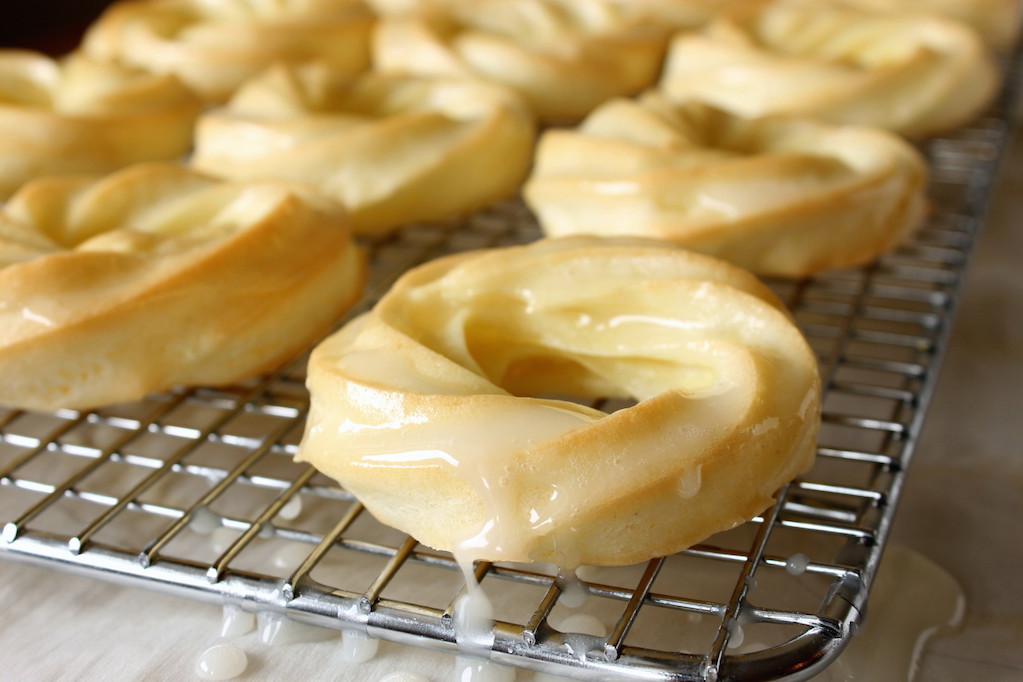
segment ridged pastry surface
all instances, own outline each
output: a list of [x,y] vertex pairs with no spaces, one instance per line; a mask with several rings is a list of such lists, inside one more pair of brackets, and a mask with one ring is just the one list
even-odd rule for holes
[[[745,521],[766,508],[777,490],[812,463],[819,420],[819,376],[813,353],[777,299],[753,276],[728,264],[659,241],[579,237],[445,257],[416,268],[403,276],[372,311],[358,318],[314,349],[307,376],[313,404],[298,456],[341,482],[378,517],[433,547],[453,551],[460,560],[548,561],[568,569],[581,564],[626,564],[676,551]],[[598,396],[631,398],[639,402],[609,414],[576,401]]]
[[193,167],[224,178],[243,179],[285,178],[312,184],[345,205],[351,215],[355,232],[362,234],[382,233],[416,220],[445,219],[460,216],[493,202],[514,196],[528,172],[535,138],[535,118],[517,96],[497,86],[462,78],[444,78],[372,73],[353,79],[338,78],[321,64],[302,67],[278,67],[246,84],[224,108],[208,112],[198,122]]
[[421,11],[390,14],[381,20],[373,39],[373,63],[378,70],[439,76],[476,77],[511,88],[523,96],[543,123],[577,122],[596,105],[612,97],[636,93],[655,82],[669,33],[665,25],[644,14],[641,7],[607,0],[482,0],[470,3],[449,2],[425,3]]
[[41,175],[75,173],[106,173],[136,162],[174,159],[187,153],[191,147],[193,126],[201,108],[200,100],[173,76],[155,75],[138,69],[97,62],[77,53],[59,60],[33,51],[0,49],[0,199],[5,199],[27,181]]
[[697,102],[678,105],[655,91],[636,99],[609,101],[576,128],[549,130],[540,138],[535,165],[522,193],[547,235],[632,235],[665,239],[729,261],[762,275],[800,277],[831,269],[864,264],[896,247],[923,219],[928,172],[923,158],[911,145],[892,133],[872,127],[840,126],[806,118],[774,117],[748,118]]
[[327,62],[335,72],[353,75],[370,68],[370,40],[375,18],[360,0],[118,0],[91,24],[83,39],[81,49],[95,59],[132,65],[156,73],[173,73],[205,99],[214,102],[223,102],[244,82],[276,63]]
[[1023,3],[1019,0],[831,0],[882,11],[930,13],[962,22],[977,32],[988,44],[997,49],[1003,50],[1011,48],[1018,37]]
[[878,12],[837,3],[808,0],[761,0],[739,5],[721,14],[700,32],[677,34],[670,46],[658,87],[678,101],[698,99],[750,117],[779,113],[811,116],[838,123],[878,126],[913,138],[944,132],[969,122],[989,105],[999,87],[1000,75],[992,54],[975,32],[957,21],[914,13]]
[[300,188],[282,183],[222,183],[169,163],[139,165],[102,177],[53,177],[30,182],[0,212],[0,404],[33,409],[84,408],[137,399],[179,385],[219,385],[237,382],[276,367],[324,334],[361,292],[364,271],[361,254],[351,245],[344,211]]

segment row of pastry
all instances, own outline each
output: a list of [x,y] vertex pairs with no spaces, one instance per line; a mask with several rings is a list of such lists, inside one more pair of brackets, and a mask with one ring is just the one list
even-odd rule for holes
[[919,136],[953,128],[983,111],[999,85],[992,45],[1007,41],[1019,0],[937,3],[966,10],[974,24],[1004,29],[985,38],[962,22],[909,10],[894,0],[881,12],[868,0],[673,0],[622,3],[613,0],[477,0],[473,3],[361,1],[122,0],[97,19],[74,54],[59,60],[15,50],[0,54],[1,195],[8,197],[26,181],[41,175],[109,171],[142,161],[184,158],[200,173],[237,181],[285,179],[312,184],[347,207],[356,234],[384,233],[406,223],[460,215],[521,192],[548,234],[637,234],[669,239],[766,275],[800,276],[828,268],[860,264],[892,247],[919,219],[926,173],[918,153],[892,134]]
[[[806,134],[830,138],[807,153],[791,133],[757,130],[752,120],[781,113],[841,124],[873,126],[915,137],[953,128],[975,116],[990,101],[999,79],[991,48],[977,32],[957,21],[911,11],[895,0],[882,13],[868,0],[673,0],[621,3],[614,0],[478,0],[472,3],[375,1],[263,2],[176,0],[121,0],[95,21],[75,54],[62,60],[8,50],[0,60],[5,163],[0,170],[0,195],[8,196],[28,179],[49,173],[107,172],[131,163],[189,155],[198,170],[229,179],[283,177],[316,183],[347,206],[360,233],[384,231],[408,222],[464,212],[517,191],[536,158],[527,198],[551,233],[621,230],[605,223],[629,219],[637,230],[699,243],[707,224],[777,209],[785,193],[751,192],[748,209],[727,188],[675,206],[661,195],[683,169],[727,166],[738,158],[807,155],[806,166],[832,166],[780,184],[797,188],[789,203],[838,184],[839,167],[851,176],[908,169],[910,153],[868,140],[874,154],[848,152],[859,139],[839,139],[824,128]],[[1003,28],[988,40],[1004,44],[1018,1],[944,2],[971,12],[973,23]],[[576,124],[580,126],[543,135],[534,158],[534,122]],[[609,217],[587,228],[594,212]]]
[[[958,126],[985,108],[999,85],[994,52],[1008,38],[904,7],[865,8],[869,0],[498,0],[401,2],[394,0],[120,0],[97,19],[74,54],[56,60],[26,51],[0,55],[2,169],[6,201],[0,221],[0,404],[38,409],[95,407],[180,385],[224,385],[274,368],[327,330],[360,295],[366,265],[352,235],[375,235],[415,221],[452,217],[521,193],[549,238],[532,245],[450,257],[405,274],[377,307],[319,345],[310,362],[311,413],[300,456],[348,486],[380,518],[462,558],[620,564],[675,551],[762,511],[776,490],[813,461],[821,389],[814,355],[780,302],[747,272],[795,277],[868,261],[896,244],[921,219],[927,166],[905,137]],[[572,401],[534,397],[566,391],[575,396],[625,397],[639,402],[610,416]],[[931,2],[975,11],[1015,26],[1016,2]]]

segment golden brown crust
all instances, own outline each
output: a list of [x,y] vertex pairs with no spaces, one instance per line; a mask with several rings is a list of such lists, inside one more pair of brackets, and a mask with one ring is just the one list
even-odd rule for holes
[[224,184],[170,164],[146,164],[100,178],[70,177],[43,179],[30,183],[6,205],[0,219],[0,377],[0,404],[36,409],[79,408],[130,400],[180,384],[218,385],[236,382],[277,366],[323,334],[360,293],[364,274],[361,256],[350,244],[344,212],[285,183]]
[[[573,238],[447,257],[408,272],[374,308],[317,347],[310,361],[311,414],[298,456],[345,484],[378,517],[432,546],[453,551],[462,559],[549,561],[569,568],[581,564],[626,564],[679,550],[762,512],[778,488],[811,464],[818,424],[819,380],[814,356],[776,298],[751,275],[720,261],[651,240]],[[540,396],[553,394],[631,396],[640,402],[608,415],[572,401]]]
[[536,162],[523,193],[548,237],[576,234],[645,236],[666,239],[731,262],[762,275],[802,277],[827,269],[861,265],[894,248],[919,224],[924,210],[927,170],[923,158],[909,143],[881,129],[834,125],[803,118],[744,118],[694,101],[680,106],[652,91],[637,100],[617,100],[600,107],[577,129],[552,130],[541,136]]
[[414,221],[455,217],[516,194],[527,173],[533,150],[535,123],[529,110],[512,94],[499,87],[476,81],[368,73],[356,79],[340,79],[319,64],[298,68],[278,67],[247,83],[226,107],[206,113],[198,122],[193,167],[212,174],[235,179],[280,178],[311,183],[346,206],[351,215],[354,232],[361,234],[381,233]]
[[201,107],[198,98],[173,76],[158,76],[130,68],[95,62],[78,53],[58,60],[36,52],[20,50],[0,50],[0,198],[7,198],[26,181],[42,175],[65,173],[106,173],[136,162],[174,159],[187,153],[191,147],[193,125]]

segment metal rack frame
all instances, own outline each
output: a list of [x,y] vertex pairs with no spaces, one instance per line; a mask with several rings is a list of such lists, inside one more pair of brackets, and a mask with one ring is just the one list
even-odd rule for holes
[[[360,630],[388,640],[454,652],[468,651],[505,664],[587,679],[701,680],[806,679],[820,671],[842,651],[862,619],[943,358],[974,242],[982,226],[1003,149],[1011,133],[1016,90],[1010,86],[990,115],[953,135],[926,143],[931,168],[933,215],[908,245],[867,267],[828,273],[802,282],[772,281],[817,353],[824,379],[824,417],[816,468],[781,491],[776,505],[751,522],[672,557],[655,559],[641,566],[588,572],[576,583],[546,567],[479,563],[475,574],[488,593],[498,595],[495,627],[482,641],[460,642],[452,620],[465,583],[452,558],[376,523],[348,493],[309,467],[292,462],[309,401],[304,388],[305,355],[270,376],[228,389],[194,388],[96,411],[43,414],[0,408],[0,557],[256,611],[267,611],[328,628]],[[534,220],[520,202],[510,202],[450,224],[414,226],[370,245],[372,272],[368,295],[347,318],[371,306],[402,270],[448,252],[532,241],[540,236]],[[560,625],[573,589],[589,595],[582,612],[600,614],[609,634],[596,637]]]

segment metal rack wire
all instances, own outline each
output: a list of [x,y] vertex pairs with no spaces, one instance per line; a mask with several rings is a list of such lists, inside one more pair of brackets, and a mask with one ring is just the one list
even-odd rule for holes
[[[826,389],[817,467],[782,491],[777,504],[753,521],[674,556],[631,567],[587,570],[575,581],[548,567],[481,563],[475,573],[495,604],[497,623],[484,641],[459,642],[452,618],[465,584],[454,560],[374,521],[348,493],[309,467],[292,462],[308,403],[304,385],[304,355],[274,374],[237,387],[182,390],[92,412],[33,413],[0,408],[0,556],[256,611],[268,611],[329,628],[361,630],[389,640],[455,652],[469,650],[502,663],[587,679],[705,680],[806,679],[837,657],[860,623],[943,357],[974,240],[981,227],[1009,127],[1015,92],[1007,92],[990,116],[953,136],[931,141],[926,148],[933,174],[933,215],[910,244],[866,268],[828,273],[809,281],[770,283],[788,304],[819,358]],[[521,203],[511,202],[450,224],[415,226],[371,245],[372,277],[368,295],[350,317],[371,305],[400,271],[448,252],[528,242],[540,236],[535,221]],[[597,637],[573,630],[566,616],[583,611],[609,624],[609,635]],[[571,596],[581,591],[588,596],[581,608]]]

